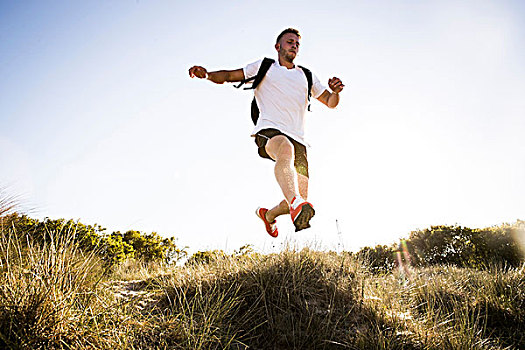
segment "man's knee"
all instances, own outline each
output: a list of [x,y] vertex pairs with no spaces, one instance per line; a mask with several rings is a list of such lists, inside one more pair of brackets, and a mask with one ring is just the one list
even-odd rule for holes
[[272,159],[276,160],[284,158],[287,159],[294,159],[294,147],[292,143],[287,137],[282,135],[279,135],[274,137],[269,140],[266,146],[266,150]]

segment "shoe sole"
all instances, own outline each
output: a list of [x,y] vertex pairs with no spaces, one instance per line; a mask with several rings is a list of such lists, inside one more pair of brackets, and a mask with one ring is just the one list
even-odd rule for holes
[[308,223],[315,214],[315,210],[313,208],[310,204],[305,204],[301,209],[301,211],[296,218],[294,222],[295,230],[295,232],[297,232],[311,227],[312,226]]

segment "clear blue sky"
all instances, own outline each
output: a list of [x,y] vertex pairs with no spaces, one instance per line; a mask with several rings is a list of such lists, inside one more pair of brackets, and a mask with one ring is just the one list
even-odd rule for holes
[[[416,229],[442,224],[484,227],[525,218],[525,5],[519,1],[350,1],[338,2],[262,1],[40,1],[0,2],[0,183],[20,195],[34,217],[73,218],[88,224],[98,223],[110,230],[134,229],[174,236],[192,249],[235,249],[248,242],[264,252],[279,248],[286,240],[331,249],[342,243],[346,249],[390,243]],[[236,69],[265,56],[275,57],[273,46],[277,33],[289,26],[298,28],[304,36],[297,62],[311,69],[324,82],[338,75],[346,84],[339,107],[332,111],[315,101],[308,116],[308,132],[313,147],[309,151],[311,171],[310,198],[317,211],[312,228],[296,234],[289,218],[279,218],[280,238],[269,239],[254,212],[256,207],[276,204],[282,197],[273,177],[272,163],[258,158],[250,133],[253,128],[248,114],[252,93],[187,77],[187,69],[197,63],[211,69]],[[337,234],[336,219],[342,234]]]

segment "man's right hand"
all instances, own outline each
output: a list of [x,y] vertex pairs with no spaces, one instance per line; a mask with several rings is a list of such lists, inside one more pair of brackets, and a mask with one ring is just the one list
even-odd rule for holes
[[231,70],[224,70],[209,72],[204,68],[200,66],[194,66],[189,69],[189,74],[191,78],[196,77],[202,79],[207,79],[214,83],[218,84],[222,84],[225,82],[236,82],[244,80],[244,74],[243,69]]
[[191,78],[192,78],[196,77],[201,79],[205,79],[208,77],[208,73],[206,69],[204,67],[198,66],[194,66],[189,69],[189,74]]

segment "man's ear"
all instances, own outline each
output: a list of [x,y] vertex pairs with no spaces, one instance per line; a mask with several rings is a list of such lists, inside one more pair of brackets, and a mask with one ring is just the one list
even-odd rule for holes
[[280,44],[278,43],[275,44],[275,48],[278,52],[280,48]]

